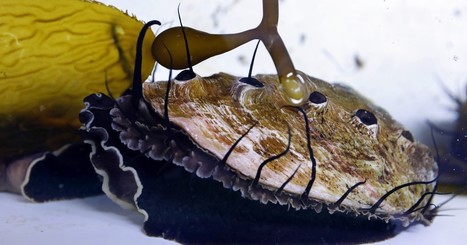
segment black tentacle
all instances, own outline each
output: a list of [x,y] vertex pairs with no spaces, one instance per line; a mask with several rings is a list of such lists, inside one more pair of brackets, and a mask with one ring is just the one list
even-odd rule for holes
[[258,168],[257,173],[254,180],[251,185],[253,187],[257,186],[258,182],[261,175],[262,169],[269,163],[283,156],[289,151],[291,143],[291,138],[292,136],[290,127],[287,123],[288,133],[288,141],[286,149],[282,152],[269,158],[262,162]]
[[301,163],[295,170],[292,174],[278,189],[275,193],[275,195],[277,195],[281,193],[287,184],[291,181],[302,165]]
[[256,79],[252,77],[252,72],[257,51],[259,46],[260,40],[258,40],[252,57],[252,61],[251,61],[249,70],[248,77],[241,78],[240,81],[251,85],[259,88],[264,87],[264,86],[261,82]]
[[330,208],[335,208],[341,205],[341,204],[348,196],[351,192],[359,186],[366,183],[366,180],[363,181],[359,182],[355,184],[346,191],[336,202],[330,205],[329,204]]
[[250,131],[253,128],[257,125],[257,122],[256,122],[250,127],[249,127],[247,131],[239,137],[229,149],[220,162],[220,165],[225,165],[227,161],[228,158],[231,154],[235,148],[239,143]]
[[178,11],[178,15],[179,21],[183,35],[184,39],[187,57],[187,64],[189,68],[189,70],[185,70],[178,74],[176,77],[177,80],[183,80],[183,81],[192,79],[192,78],[196,77],[196,75],[193,70],[193,67],[190,53],[189,48],[188,39],[186,34],[185,29],[183,25],[180,13],[180,3],[177,10]]
[[164,99],[164,120],[166,125],[165,125],[168,131],[169,131],[170,124],[169,115],[168,102],[169,104],[169,95],[171,87],[172,73],[172,68],[173,60],[170,51],[164,43],[164,46],[168,53],[169,54],[170,62],[169,76],[168,78],[166,91]]
[[[448,195],[452,193],[444,193],[432,191],[430,192],[425,192],[418,200],[418,201],[402,214],[402,216],[406,216],[412,213],[416,212],[420,210],[424,210],[431,204],[431,202],[427,202],[427,204],[422,207],[418,207],[425,198],[426,196],[441,195]],[[421,212],[424,213],[423,211]]]
[[[434,136],[433,129],[433,124],[432,127],[430,129],[430,135],[435,149],[436,155],[435,159],[437,163],[441,163],[441,159],[438,146]],[[438,173],[436,179],[438,179],[439,175],[440,177],[443,171],[444,173],[444,168],[439,168]],[[432,201],[434,197],[434,194],[431,194],[427,202],[427,204],[430,204]],[[427,205],[426,204],[422,211],[422,213],[425,213],[429,210],[429,206]],[[434,188],[433,187],[433,192],[437,192],[436,191],[438,187],[438,182],[436,182]]]
[[371,213],[375,213],[376,209],[385,201],[385,199],[397,191],[403,188],[415,185],[427,185],[437,181],[438,177],[437,177],[432,180],[428,181],[415,181],[403,184],[395,187],[382,196],[372,207],[361,209],[367,211],[368,211]]
[[[404,212],[405,213],[409,214],[416,211],[413,210],[419,210],[417,208],[426,196],[429,196],[427,203],[422,209],[421,213],[424,214],[428,212],[432,213],[432,210],[429,210],[430,205],[435,194],[439,194],[436,191],[438,187],[438,180],[440,176],[443,171],[440,169],[437,174],[437,175],[433,180],[427,181],[415,181],[403,184],[396,187],[389,191],[384,195],[371,207],[367,209],[362,209],[374,213],[376,210],[382,203],[385,199],[395,192],[403,188],[414,185],[427,185],[431,184],[435,182],[435,187],[434,185],[433,191],[424,193],[417,201],[414,205]],[[436,142],[433,132],[434,127],[431,127],[431,135],[433,143],[435,148],[436,154],[436,161],[440,163],[440,156]]]
[[317,165],[311,145],[310,127],[309,124],[308,117],[306,113],[302,108],[298,107],[292,107],[298,109],[298,111],[302,113],[305,123],[305,127],[307,142],[307,146],[311,162],[312,162],[312,166],[311,175],[310,179],[301,197],[303,201],[304,200],[307,200],[310,191],[316,178],[316,169]]
[[143,50],[142,50],[144,38],[147,31],[151,26],[156,25],[161,25],[161,23],[160,22],[156,20],[152,20],[145,24],[141,30],[138,37],[137,42],[136,50],[135,63],[133,75],[133,88],[132,86],[133,94],[133,104],[137,109],[139,99],[143,97],[142,88],[142,81],[143,83],[141,71],[142,65],[142,56]]

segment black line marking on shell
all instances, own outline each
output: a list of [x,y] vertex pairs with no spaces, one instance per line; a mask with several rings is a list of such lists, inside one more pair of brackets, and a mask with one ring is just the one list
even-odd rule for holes
[[254,62],[259,45],[259,44],[261,41],[262,40],[258,40],[252,57],[252,61],[251,61],[249,70],[248,77],[241,78],[240,81],[247,84],[251,85],[255,87],[260,88],[264,87],[264,84],[252,77],[252,72],[254,64]]
[[282,152],[269,158],[262,162],[258,168],[255,178],[252,183],[251,186],[255,187],[258,183],[261,175],[262,169],[269,163],[283,156],[289,151],[291,143],[291,138],[292,136],[290,127],[287,123],[288,133],[288,141],[286,149]]
[[231,154],[235,148],[239,143],[250,131],[250,130],[256,126],[258,122],[256,122],[250,127],[249,127],[247,131],[239,137],[229,149],[220,162],[220,163],[223,167],[226,163],[228,158]]
[[[183,35],[184,40],[185,44],[187,59],[187,63],[189,70],[185,70],[179,73],[176,77],[177,80],[184,81],[190,80],[197,76],[196,75],[195,72],[194,74],[189,48],[188,39],[182,21],[180,13],[180,4],[179,4],[177,9],[179,21]],[[171,68],[172,66],[172,59],[171,57]],[[169,52],[170,58],[171,56]]]
[[316,168],[317,164],[315,159],[314,156],[313,150],[311,146],[311,142],[310,129],[307,113],[300,107],[291,107],[293,108],[297,108],[298,110],[302,115],[305,122],[305,127],[307,142],[307,146],[310,157],[312,164],[311,176],[309,181],[305,189],[305,190],[301,196],[302,201],[304,200],[308,200],[308,196],[311,189],[316,178]]
[[335,208],[341,205],[341,204],[348,196],[351,192],[359,186],[366,183],[366,180],[363,181],[359,182],[355,184],[346,191],[336,202],[330,205],[329,204],[330,208]]
[[135,63],[133,75],[133,88],[132,86],[133,94],[133,104],[137,109],[139,99],[143,97],[142,88],[142,81],[143,83],[141,71],[142,67],[142,56],[143,50],[142,50],[144,38],[147,31],[151,26],[156,25],[161,25],[161,23],[160,22],[156,20],[152,20],[145,24],[144,25],[140,32],[138,36],[136,49]]

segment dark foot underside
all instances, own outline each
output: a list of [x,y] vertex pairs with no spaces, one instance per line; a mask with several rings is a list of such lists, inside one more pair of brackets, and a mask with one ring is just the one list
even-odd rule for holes
[[3,163],[3,175],[0,190],[22,194],[27,198],[36,202],[41,202],[66,199],[79,198],[101,194],[101,183],[96,174],[89,160],[90,147],[82,143],[67,146],[56,152],[47,152],[34,154],[7,162],[9,163]]
[[148,235],[159,236],[184,243],[229,243],[233,242],[246,243],[363,243],[383,240],[395,236],[399,229],[396,225],[377,220],[370,221],[365,217],[347,216],[341,213],[330,214],[326,212],[316,213],[311,210],[305,210],[297,211],[283,206],[272,204],[263,205],[259,202],[242,198],[239,192],[224,189],[221,183],[210,180],[201,179],[179,167],[171,166],[166,168],[163,174],[156,178],[151,174],[158,170],[152,161],[141,162],[136,169],[144,189],[138,200],[138,206],[149,214],[149,218],[144,225],[144,229]]

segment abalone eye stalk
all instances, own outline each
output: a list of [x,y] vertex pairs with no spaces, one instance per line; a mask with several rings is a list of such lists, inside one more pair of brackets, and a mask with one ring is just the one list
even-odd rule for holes
[[232,34],[211,34],[187,27],[177,27],[171,28],[159,34],[154,41],[152,47],[152,54],[156,61],[163,66],[170,69],[182,69],[189,68],[189,63],[185,46],[186,45],[183,33],[184,29],[190,53],[191,64],[194,65],[209,58],[229,51],[252,40],[258,39],[262,41],[269,53],[275,65],[280,83],[279,88],[282,90],[283,98],[289,105],[299,105],[307,101],[309,93],[308,84],[311,84],[306,75],[296,70],[284,44],[277,30],[279,10],[279,5],[278,0],[263,0],[263,17],[261,23],[255,28],[240,33]]

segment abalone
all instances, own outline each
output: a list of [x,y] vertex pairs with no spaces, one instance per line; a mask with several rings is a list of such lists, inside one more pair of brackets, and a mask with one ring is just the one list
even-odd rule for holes
[[[146,216],[145,230],[148,234],[191,242],[219,242],[228,237],[238,241],[288,241],[294,237],[298,241],[309,241],[311,235],[305,230],[320,230],[318,222],[311,217],[305,221],[291,218],[306,213],[328,213],[348,225],[332,229],[348,229],[352,222],[383,225],[383,230],[393,235],[396,226],[407,226],[414,222],[429,224],[437,211],[431,205],[438,177],[438,167],[428,148],[419,142],[385,111],[350,88],[342,85],[328,83],[295,70],[283,45],[267,46],[279,74],[238,77],[222,73],[202,78],[193,72],[190,51],[194,54],[195,63],[216,54],[236,47],[241,43],[257,37],[266,44],[280,40],[276,27],[277,2],[263,3],[264,11],[263,21],[257,28],[238,34],[226,35],[227,41],[220,46],[206,51],[210,55],[198,56],[206,48],[206,40],[217,40],[223,35],[214,35],[182,27],[171,29],[160,34],[153,43],[153,53],[156,60],[170,69],[188,67],[173,79],[155,82],[150,78],[141,85],[140,77],[135,76],[134,87],[125,95],[116,99],[100,94],[90,95],[85,100],[86,107],[80,115],[83,139],[92,146],[91,161],[104,180],[103,188],[107,195],[120,204],[137,209]],[[288,235],[271,234],[272,230],[285,228],[285,219],[295,228],[298,220],[304,229],[298,229]],[[250,237],[249,226],[269,226],[256,236]],[[326,237],[314,236],[319,239],[341,241],[328,231]],[[224,192],[218,188],[220,184],[225,188]],[[183,39],[186,45],[177,45]]]

